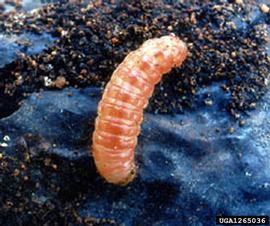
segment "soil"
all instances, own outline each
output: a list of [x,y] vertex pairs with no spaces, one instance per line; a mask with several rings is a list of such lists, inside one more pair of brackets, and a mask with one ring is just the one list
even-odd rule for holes
[[[82,4],[50,4],[34,13],[20,13],[23,17],[13,13],[1,13],[0,18],[0,32],[16,34],[26,32],[42,33],[47,32],[58,38],[53,45],[39,54],[28,56],[24,55],[10,64],[0,69],[0,99],[3,104],[0,108],[5,109],[1,116],[6,116],[18,109],[20,101],[30,93],[41,89],[62,88],[66,86],[83,87],[91,85],[104,87],[117,66],[130,51],[135,49],[147,39],[170,33],[174,33],[187,42],[190,54],[183,66],[174,70],[168,75],[164,76],[162,82],[158,85],[147,109],[148,112],[163,113],[180,112],[188,108],[196,108],[196,100],[195,95],[197,90],[214,82],[219,82],[225,92],[230,94],[230,101],[223,105],[225,109],[237,118],[248,110],[256,107],[256,103],[266,91],[268,86],[269,58],[266,50],[268,39],[267,27],[270,21],[270,14],[254,12],[254,7],[261,7],[248,4],[238,3],[211,2],[207,4],[203,2],[185,3],[166,3],[162,1],[128,1],[130,3],[109,1],[100,1],[88,5]],[[58,81],[60,75],[64,85],[56,85],[52,86],[45,83],[48,79],[54,83]],[[22,79],[18,83],[18,77]]]

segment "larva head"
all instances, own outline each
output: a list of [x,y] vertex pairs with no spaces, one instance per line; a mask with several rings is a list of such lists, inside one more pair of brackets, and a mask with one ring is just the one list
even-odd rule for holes
[[173,34],[169,34],[171,35],[162,36],[161,38],[157,38],[151,39],[145,42],[140,49],[141,49],[141,54],[143,58],[147,56],[149,60],[146,61],[150,62],[155,65],[158,71],[162,74],[169,72],[171,68],[180,66],[187,56],[187,47],[185,43],[176,36]]
[[177,67],[181,65],[184,60],[186,59],[188,51],[185,42],[184,42],[176,36],[173,34],[169,34],[171,35],[164,36],[160,38],[160,39],[164,46],[165,44],[166,46],[166,47],[170,53],[174,63],[173,67]]

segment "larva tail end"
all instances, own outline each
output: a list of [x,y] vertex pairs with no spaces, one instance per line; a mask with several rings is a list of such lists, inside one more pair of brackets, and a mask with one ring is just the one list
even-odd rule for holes
[[122,186],[126,186],[127,185],[131,182],[133,181],[137,174],[136,171],[137,173],[137,171],[135,166],[131,171],[127,178],[124,178],[126,179],[118,183],[118,185]]

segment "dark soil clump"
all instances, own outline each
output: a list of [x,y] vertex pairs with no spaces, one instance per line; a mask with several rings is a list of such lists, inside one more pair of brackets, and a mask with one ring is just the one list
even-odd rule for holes
[[34,14],[26,13],[22,20],[14,14],[1,14],[0,30],[5,33],[21,33],[27,31],[37,33],[48,32],[59,38],[54,45],[41,53],[33,56],[23,56],[0,70],[0,98],[5,101],[6,115],[14,111],[20,100],[29,93],[42,89],[56,88],[46,81],[54,83],[60,75],[65,81],[64,86],[84,87],[91,85],[104,87],[116,67],[130,51],[135,49],[149,38],[156,37],[173,32],[188,43],[190,53],[188,59],[181,68],[176,69],[163,79],[157,87],[147,110],[151,112],[168,113],[182,111],[183,107],[196,107],[196,101],[194,96],[199,88],[220,80],[225,92],[229,92],[231,97],[225,108],[235,116],[239,118],[239,112],[254,108],[257,102],[267,89],[268,81],[269,61],[266,48],[267,38],[267,24],[269,24],[269,14],[260,14],[255,20],[251,11],[254,6],[233,3],[172,3],[168,4],[161,1],[134,1],[113,3],[106,1],[88,5],[80,4],[55,4],[46,6]]
[[87,189],[95,185],[89,183],[91,180],[91,171],[97,176],[95,172],[90,167],[90,158],[80,161],[64,161],[58,157],[46,153],[49,147],[47,143],[43,139],[32,134],[26,134],[17,141],[15,148],[17,153],[16,157],[3,154],[0,157],[0,171],[1,169],[0,180],[1,184],[0,191],[0,224],[3,225],[89,225],[119,225],[112,219],[99,219],[87,217],[81,217],[78,210],[83,203]]

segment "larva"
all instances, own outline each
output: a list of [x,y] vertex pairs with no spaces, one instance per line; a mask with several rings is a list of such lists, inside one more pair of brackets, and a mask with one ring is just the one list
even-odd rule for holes
[[93,134],[92,151],[95,163],[98,171],[108,182],[116,184],[127,184],[134,178],[136,169],[135,167],[134,154],[138,136],[140,132],[140,126],[143,120],[143,110],[147,105],[156,84],[160,81],[163,74],[167,73],[174,67],[180,66],[187,56],[187,48],[184,42],[172,34],[159,38],[149,39],[138,49],[128,54],[122,63],[117,67],[112,76],[105,89],[101,100],[98,106],[98,115],[95,122],[95,130]]

